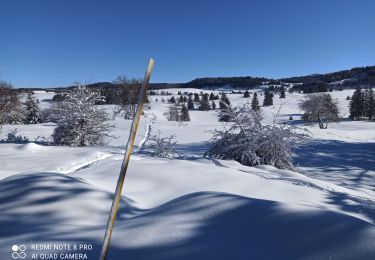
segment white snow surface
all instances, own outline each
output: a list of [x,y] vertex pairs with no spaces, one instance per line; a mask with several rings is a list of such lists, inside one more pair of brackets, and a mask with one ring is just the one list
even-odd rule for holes
[[[264,120],[270,123],[282,104],[279,112],[280,120],[288,120],[292,115],[294,124],[311,132],[311,139],[294,154],[298,172],[281,170],[268,166],[248,167],[233,161],[211,160],[202,157],[212,135],[209,131],[222,126],[217,119],[217,111],[190,111],[191,122],[180,124],[167,121],[163,115],[169,104],[160,102],[161,96],[151,96],[151,109],[142,117],[126,179],[109,252],[108,259],[375,259],[375,122],[362,122],[344,121],[328,125],[328,129],[322,130],[315,126],[305,126],[301,121],[297,102],[303,98],[303,94],[288,94],[286,99],[274,98],[274,107],[262,108]],[[70,147],[44,146],[33,143],[23,144],[0,143],[0,259],[11,259],[10,250],[13,244],[52,243],[85,243],[94,245],[87,259],[98,259],[109,211],[129,132],[131,121],[117,118],[113,121],[117,127],[113,132],[117,139],[112,139],[107,146],[95,147]],[[163,136],[175,134],[178,142],[176,149],[186,156],[173,159],[162,159],[149,156],[138,149],[149,129],[152,120],[152,132],[160,131]],[[47,137],[53,132],[54,124],[4,126],[1,133],[3,137],[14,128],[32,140],[41,135]],[[348,101],[344,99],[353,93],[352,89],[330,93],[337,99],[343,118],[348,116]],[[233,105],[251,101],[239,94],[227,94]],[[48,99],[51,93],[36,92],[43,108],[50,106]],[[192,89],[170,89],[172,93],[201,91]]]

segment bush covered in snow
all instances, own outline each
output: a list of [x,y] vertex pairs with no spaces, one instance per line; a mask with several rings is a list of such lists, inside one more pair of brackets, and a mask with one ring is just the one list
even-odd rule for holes
[[215,130],[211,142],[208,152],[206,154],[207,156],[219,159],[232,159],[249,166],[260,165],[270,165],[282,169],[286,169],[293,170],[292,158],[293,150],[307,135],[295,132],[294,127],[289,125],[276,123],[276,120],[270,125],[263,124],[261,114],[251,109],[251,104],[247,103],[242,106],[228,109],[225,114],[230,117],[228,125],[221,130]]
[[95,105],[101,98],[98,92],[90,91],[83,86],[81,86],[67,93],[63,102],[57,102],[51,110],[50,118],[56,121],[57,125],[52,136],[55,143],[59,145],[79,146],[96,145],[100,145],[104,144],[107,137],[110,137],[109,132],[113,126],[107,122],[110,118],[109,114],[104,110]]
[[144,150],[151,153],[152,155],[156,157],[167,158],[172,158],[173,156],[178,154],[174,149],[174,147],[177,142],[174,135],[169,136],[165,137],[161,137],[161,134],[159,130],[159,133],[156,135],[150,133],[147,137],[147,138],[144,145]]

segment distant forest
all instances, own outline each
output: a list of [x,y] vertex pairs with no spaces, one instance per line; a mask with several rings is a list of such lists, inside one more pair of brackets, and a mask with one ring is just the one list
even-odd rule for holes
[[[185,88],[212,89],[229,86],[236,89],[252,89],[259,86],[263,83],[267,83],[269,85],[284,85],[287,83],[294,83],[293,90],[298,91],[302,91],[306,93],[313,92],[324,92],[331,89],[353,88],[357,86],[367,87],[368,86],[375,87],[375,66],[368,66],[364,67],[357,67],[349,70],[345,70],[331,73],[310,75],[278,79],[272,79],[261,77],[252,77],[248,76],[238,77],[212,77],[198,78],[186,83],[151,83],[149,88],[152,90],[172,88]],[[88,84],[87,87],[101,90],[105,89],[109,90],[118,87],[117,83],[109,82],[100,82],[98,83]],[[73,86],[62,88],[51,88],[47,90],[58,92],[63,91],[68,88],[73,88]],[[20,91],[24,91],[29,89],[21,88],[16,90]],[[33,88],[33,90],[46,90],[43,88]]]

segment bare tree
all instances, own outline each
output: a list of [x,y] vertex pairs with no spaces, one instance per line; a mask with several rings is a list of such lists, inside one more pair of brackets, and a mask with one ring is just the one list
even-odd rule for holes
[[334,121],[339,121],[339,113],[336,101],[333,100],[330,94],[323,93],[325,94],[309,94],[306,99],[299,103],[299,108],[304,111],[303,120],[311,123],[316,121],[319,125],[320,129],[325,129],[328,127],[328,123]]

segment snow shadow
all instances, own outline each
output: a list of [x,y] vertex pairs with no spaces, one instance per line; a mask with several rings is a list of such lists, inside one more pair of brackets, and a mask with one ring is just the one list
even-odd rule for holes
[[[211,192],[201,192],[185,195],[153,209],[139,217],[124,222],[114,233],[114,240],[121,239],[122,234],[138,241],[137,235],[142,235],[145,246],[136,246],[121,248],[114,246],[110,249],[109,259],[244,259],[365,259],[375,254],[375,230],[374,226],[364,221],[345,215],[328,211],[305,209],[291,210],[277,202],[248,198],[230,194]],[[152,237],[154,242],[148,240],[145,236]],[[180,238],[187,233],[184,240]],[[118,230],[123,229],[124,233]]]
[[319,179],[332,181],[337,184],[352,188],[359,188],[363,187],[375,191],[375,143],[352,143],[334,140],[315,140],[303,146],[298,150],[296,152],[294,159],[296,165],[304,170],[303,174]]
[[[88,228],[96,226],[98,223],[105,224],[113,198],[113,194],[95,189],[88,184],[78,178],[73,177],[56,173],[45,172],[41,173],[17,174],[0,181],[0,238],[23,236],[37,234],[41,237],[48,233],[62,234],[70,232],[78,226],[82,226]],[[118,219],[125,219],[125,203],[126,205],[126,214],[130,216],[135,213],[132,199],[123,199],[120,203]]]

